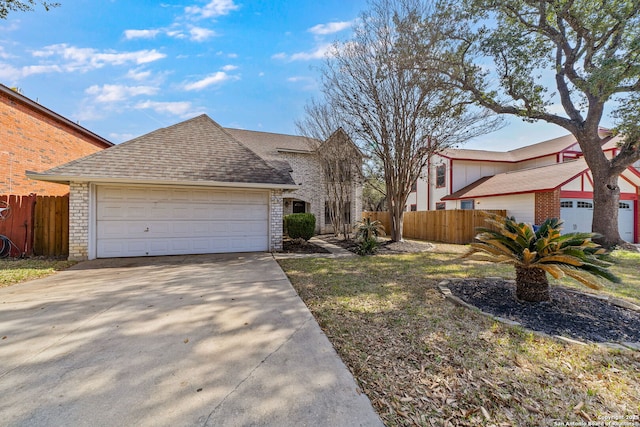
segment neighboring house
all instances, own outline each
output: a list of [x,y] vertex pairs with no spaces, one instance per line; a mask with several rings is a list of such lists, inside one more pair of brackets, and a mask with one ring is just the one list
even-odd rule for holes
[[[452,149],[432,158],[426,173],[416,182],[407,202],[406,210],[477,209],[506,209],[509,216],[515,216],[518,221],[540,223],[550,217],[560,217],[564,222],[565,232],[590,231],[593,212],[593,179],[577,141],[570,135],[505,152],[496,152],[480,150]],[[618,182],[621,192],[619,207],[619,229],[622,239],[631,242],[640,242],[638,197],[640,193],[640,162],[624,171]],[[614,157],[619,138],[610,136],[607,130],[602,129],[603,149],[609,158]]]
[[[29,173],[33,179],[70,184],[70,217],[69,258],[77,260],[111,257],[282,250],[282,215],[294,209],[293,202],[303,201],[310,212],[317,211],[316,193],[310,188],[321,186],[322,176],[314,175],[313,162],[304,160],[313,156],[298,137],[224,129],[206,115],[200,116],[150,133],[86,157],[40,173]],[[266,149],[283,153],[283,159],[265,154]]]
[[112,143],[75,123],[46,108],[6,86],[0,84],[0,171],[0,195],[27,195],[32,194],[57,196],[69,193],[68,185],[33,180],[26,178],[25,171],[43,171],[112,146]]

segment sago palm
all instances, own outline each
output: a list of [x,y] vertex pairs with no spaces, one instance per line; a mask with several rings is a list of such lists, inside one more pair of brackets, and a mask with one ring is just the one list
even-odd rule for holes
[[568,276],[593,289],[601,288],[598,278],[603,278],[617,283],[619,279],[607,269],[612,264],[601,259],[606,251],[592,241],[593,233],[575,233],[561,234],[561,221],[555,218],[547,220],[538,228],[526,223],[519,223],[513,218],[504,217],[494,214],[485,214],[487,222],[496,228],[478,228],[477,241],[471,244],[471,250],[464,256],[499,263],[513,264],[516,270],[516,295],[518,299],[531,302],[546,301],[550,300],[547,273],[557,279]]

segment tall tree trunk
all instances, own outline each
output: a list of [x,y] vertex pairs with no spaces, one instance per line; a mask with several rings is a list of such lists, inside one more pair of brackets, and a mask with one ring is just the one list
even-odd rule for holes
[[539,268],[527,268],[516,266],[516,297],[520,300],[530,302],[534,302],[549,301],[550,299],[548,278],[545,271]]
[[402,241],[403,231],[403,222],[404,206],[398,206],[391,196],[388,196],[387,199],[389,209],[391,234],[391,240],[395,242]]
[[618,218],[619,207],[620,189],[618,185],[618,175],[614,174],[607,170],[598,172],[592,171],[594,184],[594,204],[592,226],[592,232],[602,235],[594,240],[604,247],[610,248],[623,243],[619,233]]

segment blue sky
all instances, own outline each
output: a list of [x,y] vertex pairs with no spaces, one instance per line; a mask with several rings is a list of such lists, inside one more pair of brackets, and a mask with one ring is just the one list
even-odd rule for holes
[[[122,1],[59,0],[63,6],[46,12],[39,5],[33,13],[14,12],[0,22],[0,82],[11,87],[18,86],[26,96],[114,142],[118,143],[203,113],[207,114],[223,126],[290,134],[296,133],[295,120],[301,118],[306,100],[318,95],[317,79],[325,50],[333,40],[348,38],[352,24],[367,4],[366,0],[288,0],[196,0],[157,2],[148,0]],[[517,119],[509,119],[510,125],[499,131],[470,142],[465,148],[506,150],[566,134],[564,130],[552,125],[522,123]]]

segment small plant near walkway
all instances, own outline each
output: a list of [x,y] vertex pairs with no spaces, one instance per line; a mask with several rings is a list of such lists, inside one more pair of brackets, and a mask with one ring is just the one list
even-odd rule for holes
[[549,283],[547,279],[547,272],[557,280],[567,276],[592,289],[601,289],[598,277],[614,282],[619,282],[618,278],[607,269],[613,264],[602,259],[607,252],[592,241],[593,233],[573,233],[561,234],[562,222],[557,219],[548,219],[537,228],[528,223],[518,223],[515,219],[487,213],[486,221],[497,229],[479,228],[480,233],[476,237],[477,242],[471,243],[471,249],[465,256],[487,261],[514,265],[516,272],[516,295],[518,299],[530,302],[549,301]]
[[384,226],[381,221],[375,220],[373,221],[369,218],[365,218],[355,225],[357,246],[357,253],[360,255],[367,255],[376,253],[379,244],[377,237],[385,235]]

